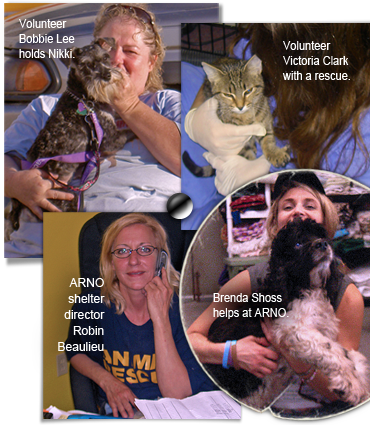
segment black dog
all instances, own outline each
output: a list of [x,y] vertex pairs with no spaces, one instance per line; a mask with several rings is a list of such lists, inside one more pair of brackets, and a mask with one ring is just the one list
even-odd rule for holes
[[[369,394],[368,367],[366,359],[359,353],[353,350],[349,352],[335,342],[338,331],[338,323],[332,306],[343,276],[338,269],[338,262],[329,243],[325,229],[314,221],[308,219],[303,221],[298,219],[287,224],[278,234],[273,242],[267,276],[261,283],[260,300],[275,300],[275,302],[254,302],[250,299],[239,311],[239,317],[216,319],[210,328],[208,337],[211,342],[224,342],[228,340],[238,340],[249,335],[260,337],[264,336],[261,326],[261,311],[271,312],[273,319],[273,334],[278,343],[285,347],[293,356],[322,371],[329,376],[330,383],[329,387],[337,393],[343,401],[354,405],[366,399]],[[276,371],[262,379],[242,369],[225,369],[220,365],[205,364],[205,367],[219,385],[237,399],[249,406],[261,410],[267,408],[285,389],[293,377],[293,371],[281,355]],[[242,317],[245,309],[249,310],[248,317]],[[318,351],[316,345],[322,347]]]

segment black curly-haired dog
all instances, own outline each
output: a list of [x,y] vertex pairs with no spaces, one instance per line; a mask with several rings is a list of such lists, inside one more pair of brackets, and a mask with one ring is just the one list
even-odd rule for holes
[[[82,48],[74,48],[67,83],[67,88],[59,100],[54,110],[27,153],[27,160],[32,163],[38,159],[84,152],[91,152],[97,149],[96,142],[97,137],[96,130],[92,117],[88,112],[94,111],[98,121],[103,131],[99,152],[100,156],[110,154],[122,148],[126,142],[133,139],[134,135],[130,130],[116,128],[115,113],[109,105],[109,99],[117,90],[117,85],[122,79],[122,75],[119,69],[111,67],[110,62],[109,49],[114,47],[114,39],[106,38]],[[79,175],[86,164],[63,162],[52,160],[40,167],[63,184],[67,185]],[[20,214],[24,206],[18,200],[12,199],[12,209],[9,216],[13,229],[18,230]],[[52,201],[63,211],[77,211],[77,197],[74,201]],[[68,190],[67,186],[64,190]]]
[[[263,308],[273,316],[273,336],[278,344],[289,350],[290,354],[321,371],[329,377],[329,388],[337,393],[341,400],[355,406],[369,397],[369,368],[366,358],[357,351],[344,349],[336,340],[338,333],[338,322],[332,306],[343,276],[338,269],[338,261],[335,257],[325,229],[314,221],[297,219],[289,223],[279,232],[272,244],[269,270],[261,286],[260,299],[274,299],[280,302],[255,303],[250,300],[239,310],[239,317],[216,319],[210,328],[208,338],[214,342],[224,342],[228,340],[238,340],[249,335],[260,337],[264,336],[261,326],[261,313]],[[233,368],[225,369],[220,365],[205,364],[204,366],[219,385],[240,401],[248,406],[261,410],[271,405],[286,388],[294,374],[287,362],[280,356],[277,370],[261,379],[242,369],[237,370]],[[241,317],[246,308],[252,308],[252,317]]]

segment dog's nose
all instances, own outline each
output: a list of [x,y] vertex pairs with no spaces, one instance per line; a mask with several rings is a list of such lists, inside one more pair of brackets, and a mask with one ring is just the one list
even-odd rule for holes
[[329,244],[325,241],[321,241],[317,243],[315,247],[316,249],[320,249],[321,251],[325,251],[327,249],[328,245]]

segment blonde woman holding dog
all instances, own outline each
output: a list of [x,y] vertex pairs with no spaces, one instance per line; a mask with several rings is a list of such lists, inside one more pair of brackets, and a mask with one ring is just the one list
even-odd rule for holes
[[[116,121],[117,128],[129,128],[137,137],[118,152],[108,155],[101,163],[99,180],[84,193],[84,211],[165,211],[168,198],[173,194],[181,191],[180,178],[180,122],[181,108],[180,93],[173,90],[164,90],[162,86],[161,70],[164,56],[164,48],[154,16],[144,5],[104,4],[95,21],[94,39],[99,42],[105,38],[113,38],[116,44],[109,51],[112,66],[119,68],[123,76],[120,88],[111,100],[110,106],[118,113]],[[62,190],[42,169],[20,170],[20,159],[26,159],[27,152],[55,106],[60,96],[41,96],[33,101],[5,133],[5,196],[17,199],[25,205],[41,220],[43,211],[59,211],[52,201],[56,199],[70,201],[75,196]],[[6,244],[5,257],[42,256],[42,231],[41,224],[27,221],[27,225],[10,235],[10,241]]]
[[[313,172],[296,171],[292,172],[281,173],[276,182],[274,192],[275,200],[271,208],[267,223],[267,230],[271,240],[289,222],[298,217],[304,220],[309,218],[323,225],[327,230],[329,237],[333,237],[338,225],[338,217],[335,207],[326,195],[320,181]],[[312,369],[310,365],[294,358],[281,347],[276,346],[272,349],[274,342],[271,335],[271,327],[267,324],[263,324],[264,338],[249,336],[237,341],[236,348],[237,361],[240,367],[260,378],[262,378],[276,370],[279,355],[284,356],[296,374],[304,377],[309,386],[314,390],[317,398],[329,403],[338,401],[338,395],[328,390],[328,379],[321,371]],[[362,296],[354,284],[345,280],[338,292],[334,307],[337,317],[340,321],[338,341],[343,347],[349,350],[358,350],[360,341],[364,308],[364,304]],[[227,302],[218,302],[210,305],[204,312],[189,328],[187,332],[192,346],[202,363],[222,364],[226,343],[211,343],[207,337],[210,327],[214,321],[213,312],[214,307],[218,310],[237,308],[237,305]],[[267,262],[252,267],[240,273],[225,284],[219,292],[223,295],[231,295],[246,294],[249,298],[253,292],[258,292],[258,278],[263,279],[267,272]],[[310,402],[305,407],[317,409],[322,407],[321,403]],[[297,406],[302,404],[296,387],[296,396],[293,406]],[[284,394],[278,403],[284,405]]]

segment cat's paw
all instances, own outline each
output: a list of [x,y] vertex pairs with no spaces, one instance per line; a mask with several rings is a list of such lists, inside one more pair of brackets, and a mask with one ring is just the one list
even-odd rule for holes
[[248,160],[252,160],[256,159],[257,152],[257,148],[256,143],[253,137],[243,146],[243,147],[239,153],[237,154],[247,159]]
[[253,148],[246,150],[245,150],[241,156],[242,156],[246,159],[249,160],[253,161],[252,160],[256,159],[256,149],[251,149]]
[[277,148],[273,153],[267,156],[267,160],[275,167],[283,167],[289,163],[291,159],[290,154],[290,147],[286,146],[282,148]]

